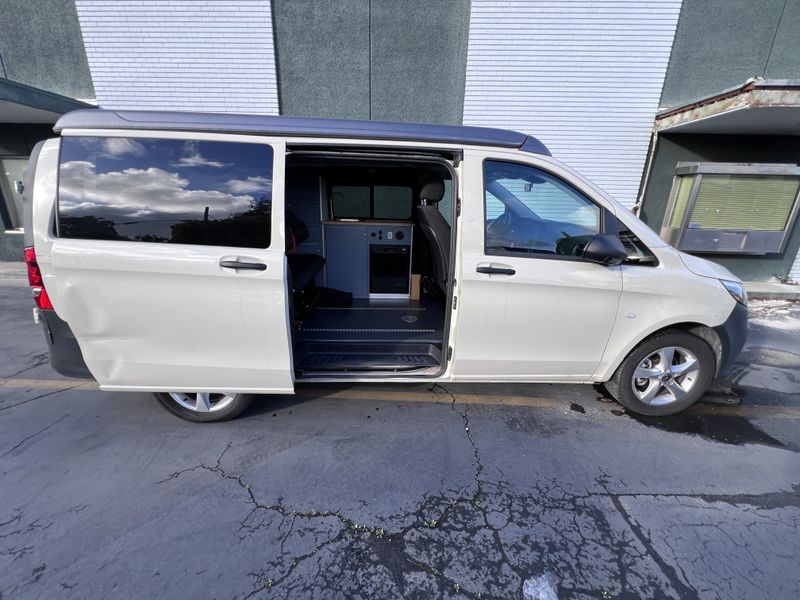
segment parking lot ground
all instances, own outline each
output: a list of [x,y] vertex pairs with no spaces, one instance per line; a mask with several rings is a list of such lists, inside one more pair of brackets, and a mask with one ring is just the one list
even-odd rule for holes
[[19,265],[0,268],[0,598],[519,598],[541,600],[573,598],[797,598],[800,594],[800,378],[800,307],[792,302],[753,303],[750,340],[731,379],[732,391],[711,396],[682,415],[659,420],[634,417],[589,385],[299,386],[296,396],[261,397],[239,420],[222,424],[194,425],[171,416],[146,394],[104,393],[92,383],[62,378],[49,369],[41,331],[32,323],[29,293]]

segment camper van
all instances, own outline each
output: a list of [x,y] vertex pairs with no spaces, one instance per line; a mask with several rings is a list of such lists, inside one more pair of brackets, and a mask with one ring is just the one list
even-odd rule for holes
[[626,409],[646,415],[672,415],[697,401],[715,378],[726,372],[745,341],[747,310],[743,283],[721,266],[675,250],[625,208],[557,159],[535,137],[517,132],[471,127],[222,114],[86,110],[65,114],[54,127],[58,137],[39,143],[32,154],[24,182],[25,258],[35,305],[34,319],[43,326],[53,368],[66,376],[94,378],[103,390],[152,392],[169,411],[190,421],[221,421],[239,416],[257,394],[292,394],[296,383],[351,382],[524,382],[601,383]]

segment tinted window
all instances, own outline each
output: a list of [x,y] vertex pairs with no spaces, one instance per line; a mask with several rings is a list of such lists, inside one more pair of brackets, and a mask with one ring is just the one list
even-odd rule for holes
[[486,161],[484,167],[486,251],[537,253],[579,257],[586,241],[600,230],[600,208],[579,192],[553,175],[526,165],[496,161]]
[[411,218],[413,189],[404,186],[368,185],[356,186],[340,185],[332,186],[331,202],[334,219],[382,219],[403,220]]
[[131,138],[67,137],[62,139],[59,183],[59,236],[70,238],[140,241],[261,248],[269,247],[272,188],[272,148],[266,145],[228,142]]
[[334,218],[370,218],[370,186],[337,186],[332,187],[332,206]]
[[410,187],[396,186],[385,186],[377,185],[373,187],[374,199],[374,218],[379,219],[409,219],[411,216],[412,204],[412,191]]

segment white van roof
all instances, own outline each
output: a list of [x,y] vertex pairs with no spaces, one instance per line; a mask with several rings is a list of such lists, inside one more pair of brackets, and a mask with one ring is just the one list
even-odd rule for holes
[[76,110],[64,115],[55,123],[54,131],[58,133],[68,129],[120,129],[222,132],[311,137],[324,137],[408,141],[416,141],[515,148],[536,154],[551,155],[546,146],[534,137],[520,132],[480,127],[374,121],[368,121],[240,114],[144,111],[118,111],[97,109]]

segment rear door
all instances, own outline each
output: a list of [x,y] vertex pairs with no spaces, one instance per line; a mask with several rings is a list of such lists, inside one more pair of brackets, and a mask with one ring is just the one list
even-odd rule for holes
[[283,194],[284,143],[251,136],[119,132],[106,135],[65,133],[61,140],[49,140],[41,152],[34,192],[34,245],[55,312],[72,328],[89,369],[104,389],[130,390],[232,392],[292,392],[293,385],[284,260]]
[[561,166],[528,154],[474,151],[465,152],[460,265],[460,281],[454,349],[453,375],[458,379],[588,381],[599,363],[612,332],[622,289],[621,269],[586,262],[579,256],[582,242],[603,230],[605,209]]

